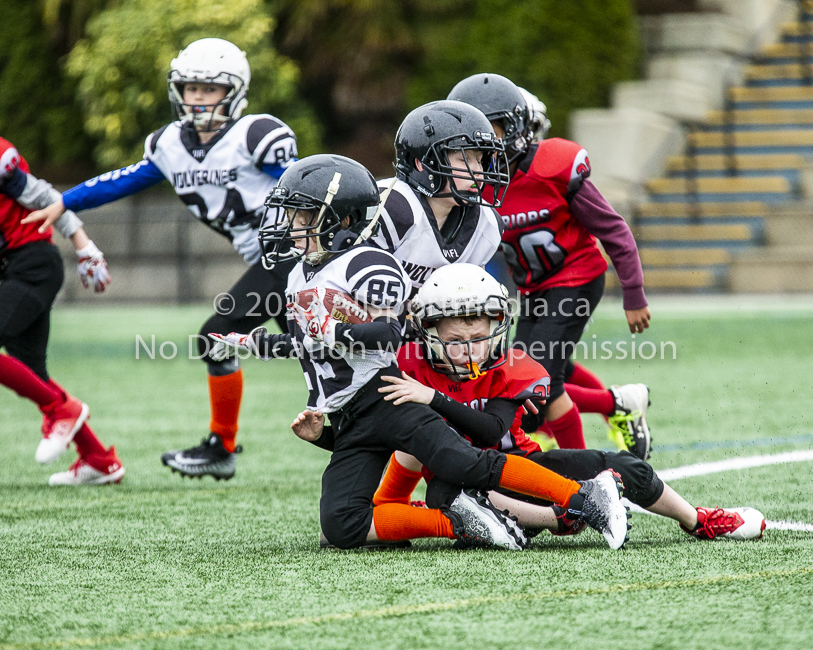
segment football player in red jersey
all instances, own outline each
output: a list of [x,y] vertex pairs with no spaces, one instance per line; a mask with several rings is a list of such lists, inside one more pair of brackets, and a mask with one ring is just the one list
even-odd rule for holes
[[[643,275],[634,238],[624,218],[617,214],[589,180],[590,165],[587,153],[579,144],[558,138],[532,143],[531,113],[520,89],[508,79],[496,74],[476,74],[458,83],[447,98],[470,103],[484,112],[505,142],[509,158],[511,182],[498,211],[504,219],[503,250],[513,279],[523,298],[515,339],[550,372],[551,392],[545,415],[550,430],[562,448],[585,448],[579,409],[564,388],[566,374],[574,373],[569,359],[602,295],[607,264],[596,242],[601,241],[621,281],[626,315],[631,333],[645,331],[651,318],[643,288]],[[645,416],[649,401],[649,388],[642,384],[630,384],[610,389],[581,387],[578,398],[593,411],[615,418],[616,427],[623,431],[625,447],[644,460],[649,456],[650,438]],[[529,414],[524,423],[527,431],[536,431],[541,423],[538,415]]]
[[[592,450],[555,450],[544,452],[522,432],[520,424],[523,402],[528,398],[540,400],[546,398],[550,379],[544,367],[517,349],[504,349],[512,317],[506,289],[479,267],[458,263],[435,271],[413,300],[413,320],[421,341],[402,345],[397,358],[403,378],[383,377],[391,385],[378,389],[396,405],[412,402],[427,404],[476,447],[497,449],[507,454],[522,456],[561,475],[576,480],[587,480],[610,468],[622,476],[625,497],[646,510],[677,520],[686,532],[705,539],[721,536],[744,540],[762,536],[764,516],[753,508],[714,509],[694,508],[656,475],[650,464],[626,451],[615,453]],[[377,508],[388,503],[406,504],[422,475],[427,479],[427,506],[436,507],[458,488],[437,480],[409,455],[396,450],[373,501]],[[556,534],[574,534],[583,528],[583,523],[571,521],[565,508],[501,489],[489,492],[489,498],[498,508],[505,508],[533,533],[547,527]]]
[[[40,233],[38,224],[21,224],[22,220],[33,210],[47,206],[61,195],[48,184],[30,174],[28,164],[9,141],[0,137],[0,348],[5,348],[7,354],[0,354],[0,383],[37,404],[43,415],[42,436],[34,458],[41,463],[52,463],[65,452],[71,441],[75,442],[79,457],[68,471],[50,476],[49,485],[102,484],[121,481],[124,470],[114,448],[105,449],[88,425],[89,407],[68,393],[49,376],[46,367],[46,351],[50,326],[50,310],[64,279],[61,255],[52,242],[51,227]],[[93,285],[94,291],[101,293],[110,280],[103,254],[88,237],[75,213],[67,212],[55,224],[58,230],[72,241],[77,251],[80,279],[85,287]]]

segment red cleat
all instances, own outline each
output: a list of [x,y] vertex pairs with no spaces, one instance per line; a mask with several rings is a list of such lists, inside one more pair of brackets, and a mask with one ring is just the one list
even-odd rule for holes
[[125,470],[115,451],[115,447],[111,446],[105,453],[90,454],[83,458],[78,458],[68,471],[53,474],[49,480],[49,486],[72,485],[101,485],[115,483],[120,483],[125,473]]
[[36,461],[43,464],[47,464],[56,460],[64,453],[78,431],[89,417],[89,408],[86,404],[67,394],[67,399],[61,404],[56,403],[40,408],[43,413],[42,437],[35,454]]
[[725,537],[739,540],[756,539],[761,538],[766,526],[765,518],[757,509],[747,507],[725,509],[719,508],[713,509],[697,508],[698,524],[696,530],[689,530],[681,525],[682,529],[688,533],[701,539],[714,539],[718,537]]

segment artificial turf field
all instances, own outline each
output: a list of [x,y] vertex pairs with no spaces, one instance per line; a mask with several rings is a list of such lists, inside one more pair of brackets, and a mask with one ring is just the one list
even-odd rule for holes
[[[599,535],[589,530],[577,537],[538,536],[526,552],[453,551],[449,540],[416,541],[410,551],[369,553],[318,550],[319,477],[329,454],[295,438],[287,426],[305,401],[304,383],[296,361],[248,362],[239,442],[244,446],[236,477],[228,482],[182,480],[159,463],[162,451],[194,444],[207,432],[208,412],[203,363],[186,359],[188,333],[196,332],[208,313],[207,308],[73,307],[54,310],[49,366],[52,375],[91,406],[92,425],[106,444],[115,443],[128,473],[121,485],[98,488],[48,488],[48,475],[71,464],[73,451],[48,468],[33,462],[40,424],[37,409],[7,391],[0,392],[0,440],[4,454],[0,476],[0,650],[12,648],[602,648],[813,648],[813,531],[767,530],[762,541],[691,540],[674,522],[636,513],[627,550],[612,553]],[[646,382],[652,389],[649,420],[654,439],[653,466],[660,469],[707,461],[812,449],[813,302],[759,302],[740,307],[735,301],[663,301],[653,300],[653,328],[635,340],[674,341],[678,360],[618,360],[586,362],[609,383]],[[755,506],[770,520],[813,524],[813,464],[809,460],[674,480],[671,485],[696,505]],[[584,340],[630,341],[619,304],[604,304]],[[134,359],[136,335],[178,342],[180,359]],[[583,416],[589,446],[606,447],[602,423],[596,415]]]

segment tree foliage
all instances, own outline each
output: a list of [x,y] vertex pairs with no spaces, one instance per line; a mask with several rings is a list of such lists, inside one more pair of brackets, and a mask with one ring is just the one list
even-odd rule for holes
[[413,73],[407,95],[407,105],[411,107],[446,96],[458,80],[479,72],[492,72],[502,74],[535,94],[547,104],[553,126],[552,135],[567,136],[567,115],[575,108],[606,106],[614,82],[637,77],[639,45],[632,2],[627,0],[471,0],[458,3],[453,12],[445,11],[441,19],[428,10],[418,30],[424,49],[421,65]]
[[297,133],[302,153],[311,153],[319,149],[319,134],[312,116],[297,96],[298,71],[296,64],[275,52],[269,43],[274,22],[260,0],[126,0],[96,15],[87,25],[87,37],[79,41],[68,58],[68,73],[79,80],[79,93],[84,110],[86,131],[101,140],[95,151],[96,162],[103,168],[119,166],[142,157],[144,140],[149,133],[175,118],[168,100],[166,78],[170,62],[184,46],[201,37],[219,37],[232,41],[247,53],[252,72],[248,112],[271,112],[287,122]]

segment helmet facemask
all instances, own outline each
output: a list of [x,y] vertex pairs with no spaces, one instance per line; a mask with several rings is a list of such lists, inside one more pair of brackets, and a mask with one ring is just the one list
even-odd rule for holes
[[505,111],[490,113],[486,115],[491,122],[496,122],[502,126],[503,132],[502,139],[509,164],[515,161],[526,153],[533,136],[530,128],[528,108],[516,105],[512,111]]
[[[505,352],[513,315],[510,304],[504,296],[490,296],[484,308],[476,311],[451,315],[442,315],[432,318],[421,317],[413,314],[413,322],[422,341],[426,357],[433,369],[461,381],[476,379],[492,369],[498,367],[506,362]],[[489,331],[487,335],[464,340],[444,340],[438,331],[438,327],[444,320],[458,318],[465,322],[485,315],[489,322]],[[486,352],[481,360],[476,361],[472,346],[487,342]],[[450,346],[463,346],[464,355],[452,354]]]
[[[320,199],[300,193],[289,194],[287,188],[281,187],[274,188],[265,203],[265,214],[259,230],[259,237],[263,255],[263,263],[266,269],[271,269],[277,264],[287,261],[304,259],[308,264],[317,265],[323,262],[334,253],[333,242],[342,225],[339,217],[330,205],[332,198],[338,190],[338,181],[334,181],[329,188],[326,196]],[[306,239],[306,245],[304,249],[291,246],[291,239]],[[297,215],[307,210],[307,218],[298,220]],[[307,226],[298,223],[304,221]]]
[[[230,73],[222,72],[215,76],[203,78],[184,76],[180,71],[173,69],[168,75],[169,98],[179,118],[183,122],[193,124],[199,131],[216,131],[223,123],[237,119],[247,104],[247,90],[245,82],[238,76]],[[195,105],[184,101],[184,88],[185,84],[214,85],[227,87],[226,96],[216,103],[209,105]]]

